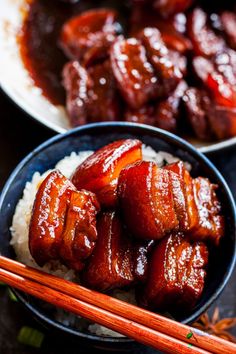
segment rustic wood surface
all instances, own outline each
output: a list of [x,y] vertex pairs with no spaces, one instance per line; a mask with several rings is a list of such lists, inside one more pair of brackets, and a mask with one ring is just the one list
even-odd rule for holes
[[[43,354],[60,354],[65,353],[70,354],[81,353],[79,354],[88,353],[87,349],[72,345],[63,338],[55,337],[40,326],[20,304],[9,299],[7,288],[0,287],[0,354],[32,354],[36,353]],[[47,129],[31,119],[19,109],[2,93],[0,93],[0,117],[1,121],[0,134],[0,191],[11,171],[24,156],[39,144],[54,135]],[[235,197],[236,197],[236,146],[226,151],[212,154],[210,158],[222,173],[226,179]],[[231,317],[236,316],[236,270],[229,283],[221,296],[210,310],[212,312],[216,306],[220,306],[220,317]],[[30,326],[38,329],[45,333],[45,337],[41,349],[37,349],[21,344],[17,342],[17,336],[19,331],[22,326]],[[139,349],[134,351],[135,354],[153,354],[158,352],[151,349],[140,345]],[[88,352],[98,354],[96,350]],[[236,329],[231,332],[236,336]]]

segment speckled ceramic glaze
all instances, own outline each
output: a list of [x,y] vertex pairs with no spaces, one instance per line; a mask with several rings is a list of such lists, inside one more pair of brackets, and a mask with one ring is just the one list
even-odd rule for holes
[[[190,323],[196,319],[207,309],[223,290],[232,272],[235,263],[236,227],[236,214],[234,200],[225,181],[221,175],[207,158],[190,145],[181,139],[169,133],[151,127],[122,122],[87,125],[73,130],[63,135],[58,135],[41,145],[31,153],[16,167],[5,186],[0,199],[0,253],[9,257],[14,257],[14,253],[9,244],[10,236],[9,229],[17,202],[21,196],[26,182],[30,181],[35,171],[43,172],[54,167],[57,162],[73,151],[77,152],[89,150],[95,150],[115,140],[123,138],[138,138],[156,150],[166,151],[192,164],[192,176],[200,175],[209,177],[211,181],[219,185],[218,193],[223,205],[223,211],[226,217],[226,234],[217,250],[212,250],[206,286],[202,297],[194,309],[189,313],[182,312],[178,314],[172,314],[176,319],[185,323]],[[54,321],[49,312],[42,308],[39,302],[23,293],[16,291],[17,296],[30,311],[47,326],[70,335],[84,343],[105,349],[114,350],[124,350],[129,348],[135,343],[127,338],[103,338],[83,332],[77,330]]]

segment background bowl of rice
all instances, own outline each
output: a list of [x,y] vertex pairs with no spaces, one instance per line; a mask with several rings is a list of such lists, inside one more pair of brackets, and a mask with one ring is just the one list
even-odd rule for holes
[[[223,207],[223,212],[226,217],[226,235],[218,248],[211,251],[207,280],[203,296],[191,312],[171,313],[171,316],[184,323],[190,323],[197,319],[212,303],[220,294],[225,286],[232,272],[236,256],[236,211],[234,201],[230,191],[224,179],[208,159],[189,144],[174,135],[156,128],[130,123],[118,122],[114,123],[107,123],[93,124],[77,128],[65,134],[56,136],[42,144],[25,158],[16,168],[11,175],[2,192],[0,199],[0,253],[11,258],[16,258],[24,263],[35,266],[34,262],[29,253],[28,248],[27,229],[30,216],[30,212],[38,184],[45,175],[45,172],[56,167],[69,177],[75,167],[93,151],[115,140],[126,138],[138,138],[145,144],[143,151],[145,158],[154,160],[161,166],[165,162],[171,163],[177,159],[185,161],[193,176],[199,175],[210,178],[211,181],[219,185],[218,193]],[[110,350],[122,350],[129,349],[135,344],[132,340],[115,334],[104,328],[41,302],[23,293],[15,291],[18,298],[45,326],[72,336],[83,344]],[[43,269],[71,280],[76,280],[74,272],[57,263],[53,263]],[[130,302],[134,300],[134,293],[129,291],[116,291],[113,295]]]

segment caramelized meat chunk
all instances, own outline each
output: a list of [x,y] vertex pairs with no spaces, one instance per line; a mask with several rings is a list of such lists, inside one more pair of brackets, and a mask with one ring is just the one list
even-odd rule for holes
[[53,171],[44,179],[39,188],[35,200],[32,213],[29,230],[29,246],[32,256],[41,267],[48,261],[58,259],[63,263],[76,270],[81,270],[83,266],[83,260],[87,258],[91,253],[94,247],[97,236],[96,227],[96,214],[99,209],[98,203],[94,194],[86,191],[77,191],[72,183],[58,171]]
[[236,85],[236,51],[229,49],[226,50],[218,54],[213,58],[213,62],[217,71],[224,76],[231,85]]
[[147,276],[148,262],[148,254],[154,245],[154,241],[136,242],[130,238],[130,236],[127,231],[123,228],[121,220],[117,211],[111,211],[100,214],[97,225],[98,237],[95,248],[82,275],[82,281],[88,287],[103,291],[126,286],[129,286],[135,282],[140,281],[144,282]]
[[69,117],[71,125],[74,127],[78,125],[82,125],[87,123],[87,110],[88,92],[88,88],[90,84],[90,79],[86,70],[76,61],[69,62],[64,66],[63,73],[63,84],[66,90],[66,107]]
[[185,167],[182,161],[180,161],[166,166],[165,168],[177,174],[180,181],[181,181],[182,185],[184,188],[185,205],[187,206],[187,214],[188,226],[185,231],[192,229],[198,222],[199,219],[197,207],[194,196],[193,189],[193,182],[192,178],[190,174]]
[[111,45],[115,39],[117,34],[120,30],[120,26],[117,21],[117,14],[115,11],[106,9],[97,9],[95,10],[90,10],[68,20],[64,25],[61,32],[60,44],[66,55],[71,59],[83,60],[84,64],[87,65],[97,60],[108,56],[108,52]]
[[209,240],[214,244],[218,245],[220,240],[224,233],[224,217],[220,214],[221,208],[215,191],[217,186],[213,184],[206,178],[199,177],[194,179],[191,176],[184,166],[182,161],[165,166],[165,168],[175,173],[181,182],[184,189],[185,203],[187,207],[188,221],[188,227],[185,229],[193,240],[198,241],[204,241]]
[[97,225],[98,234],[98,238],[95,249],[83,274],[82,279],[85,285],[98,290],[102,290],[102,291],[114,288],[120,288],[131,284],[134,282],[133,267],[133,254],[131,242],[125,233],[122,227],[122,224],[116,212],[107,212],[100,215]]
[[168,165],[163,168],[169,171],[170,171],[170,182],[172,190],[174,201],[174,205],[176,213],[179,223],[179,228],[182,232],[188,230],[189,226],[189,222],[188,209],[186,191],[185,185],[184,174],[185,169],[182,162],[178,162]]
[[156,245],[151,257],[149,265],[147,282],[141,298],[142,305],[149,308],[163,311],[167,310],[174,309],[178,306],[182,308],[190,309],[194,307],[203,292],[206,273],[205,269],[208,262],[208,251],[206,245],[202,243],[198,243],[190,244],[183,234],[179,233],[174,233],[167,236]]
[[196,88],[189,88],[186,92],[183,98],[187,118],[190,123],[193,130],[196,136],[201,139],[208,140],[214,136],[215,138],[219,139],[223,139],[232,137],[236,135],[236,108],[227,107],[216,105],[210,100],[208,95],[203,91]]
[[187,58],[183,55],[174,50],[169,50],[169,58],[178,71],[181,73],[181,77],[185,77],[187,73]]
[[208,239],[212,241],[214,244],[218,245],[220,240],[224,233],[224,219],[220,214],[221,208],[215,192],[217,185],[211,184],[207,178],[200,177],[193,179],[193,191],[194,199],[196,204],[198,215],[196,223],[191,226],[189,233],[192,239],[200,240],[204,241]]
[[202,82],[209,93],[218,105],[235,108],[236,104],[236,90],[235,86],[236,82],[236,77],[233,73],[229,75],[229,71],[222,65],[218,65],[215,67],[213,63],[209,60],[205,58],[201,57],[196,57],[193,61],[193,65],[195,73]]
[[224,11],[221,15],[220,17],[221,25],[222,30],[227,42],[232,49],[236,50],[236,30],[235,32],[236,26],[236,14],[232,12],[226,11]]
[[119,86],[121,93],[128,104],[132,109],[137,109],[143,106],[151,99],[157,97],[157,78],[155,75],[154,70],[147,58],[145,49],[138,40],[134,38],[124,39],[119,38],[111,47],[111,61],[114,74]]
[[160,239],[169,231],[178,228],[179,223],[174,208],[174,199],[170,182],[170,177],[168,171],[159,168],[152,162],[141,161],[128,166],[121,171],[118,182],[118,194],[122,212],[126,224],[131,233],[136,237],[146,239]]
[[168,98],[162,101],[158,104],[156,105],[155,114],[155,125],[160,128],[166,130],[173,132],[176,132],[180,115],[180,105],[187,86],[186,82],[182,80],[178,85],[172,94],[170,94]]
[[183,54],[192,49],[192,45],[190,40],[188,38],[181,34],[176,31],[172,30],[164,30],[166,31],[161,31],[162,38],[167,48],[175,51],[180,54]]
[[152,105],[147,105],[135,110],[127,108],[125,112],[125,119],[126,121],[138,123],[150,125],[155,125],[154,106]]
[[192,49],[191,41],[183,34],[186,32],[186,25],[187,19],[184,13],[178,13],[177,15],[173,16],[166,21],[166,19],[160,18],[152,8],[151,6],[145,3],[138,2],[132,9],[130,20],[130,28],[129,35],[136,37],[138,33],[146,27],[153,27],[158,29],[161,33],[162,38],[165,44],[168,48],[176,51],[182,54]]
[[177,130],[177,127],[180,116],[180,106],[181,100],[187,87],[186,82],[182,80],[178,85],[174,91],[170,94],[168,98],[157,103],[144,106],[137,110],[127,109],[125,113],[125,120],[140,123],[152,125],[156,126],[162,129],[174,132]]
[[[193,194],[192,179],[189,173],[185,167],[183,161],[179,161],[165,166],[164,168],[172,173],[177,176],[183,193],[183,197],[181,196],[182,202],[178,205],[179,210],[179,214],[180,226],[182,225],[181,231],[187,231],[195,221],[195,218],[197,213],[196,206],[194,201]],[[179,196],[176,195],[174,188],[173,192],[175,196],[175,201]],[[182,199],[184,196],[184,202]]]
[[88,89],[89,102],[87,106],[88,118],[88,122],[107,121],[114,121],[120,119],[120,111],[119,107],[120,103],[118,97],[118,91],[116,87],[116,83],[112,71],[110,61],[106,61],[102,64],[98,64],[88,69],[88,73],[91,79],[91,84]]
[[196,55],[200,55],[205,57],[209,57],[213,56],[219,52],[223,51],[225,47],[225,42],[222,37],[216,35],[214,31],[210,27],[207,22],[208,22],[207,15],[203,10],[199,8],[195,8],[191,14],[188,19],[188,33],[193,45],[193,49]]
[[119,100],[117,97],[118,92],[117,91],[115,81],[109,61],[105,61],[104,63],[95,65],[87,70],[82,67],[77,60],[66,64],[63,71],[64,82],[64,86],[66,90],[67,101],[66,104],[72,127],[91,122],[104,121],[113,121],[120,118],[119,107]]
[[106,207],[111,207],[116,205],[116,190],[118,177],[122,168],[131,163],[141,160],[142,156],[141,146],[141,142],[138,140],[127,139],[114,142],[98,150],[86,159],[82,164],[78,166],[72,177],[72,181],[77,189],[84,189],[89,190],[95,193],[100,203]]
[[96,220],[96,216],[99,207],[95,196],[90,192],[84,190],[79,192],[72,192],[67,210],[63,232],[61,236],[61,242],[59,246],[59,256],[62,262],[70,268],[79,271],[84,267],[84,262],[91,254],[94,248],[97,239]]
[[29,246],[31,254],[37,263],[41,266],[51,259],[56,259],[58,255],[58,247],[61,241],[61,237],[64,227],[64,221],[66,212],[68,205],[68,200],[75,188],[71,182],[57,171],[50,173],[41,184],[38,190],[35,200],[32,213],[29,230]]
[[159,93],[158,95],[162,96],[167,94],[174,90],[178,83],[182,79],[182,74],[178,66],[173,64],[170,57],[169,52],[162,39],[161,34],[157,28],[151,28],[147,27],[141,32],[139,36],[147,52],[147,56],[149,60],[153,66],[160,81],[158,89]]
[[236,108],[225,107],[219,106],[212,106],[208,111],[208,118],[211,129],[217,139],[224,139],[236,136]]
[[187,119],[193,131],[195,136],[203,140],[209,140],[211,137],[211,132],[209,128],[207,113],[207,109],[212,103],[209,98],[207,94],[202,90],[195,88],[191,87],[184,93],[183,100]]

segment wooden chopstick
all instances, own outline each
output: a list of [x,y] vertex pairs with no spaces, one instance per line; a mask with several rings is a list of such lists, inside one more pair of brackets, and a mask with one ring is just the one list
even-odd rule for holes
[[146,345],[148,345],[167,353],[184,353],[182,354],[193,353],[206,354],[210,352],[197,348],[188,347],[188,344],[159,332],[147,328],[139,324],[118,316],[100,308],[79,300],[43,285],[20,276],[6,270],[0,269],[0,279],[11,286],[28,293],[29,294],[69,311],[114,330],[119,332],[124,335],[132,338]]
[[[153,347],[170,353],[177,352],[177,346],[180,353],[190,352],[197,353],[206,353],[206,351],[216,353],[236,353],[236,346],[233,344],[190,327],[176,322],[172,320],[139,308],[108,296],[85,288],[65,280],[34,269],[4,257],[0,256],[0,267],[27,278],[21,278],[13,284],[9,272],[6,274],[1,271],[0,277],[5,277],[5,281],[11,285],[42,299],[80,315],[106,326]],[[53,291],[58,290],[63,293],[62,298],[68,299],[68,295],[73,296],[73,300],[79,299],[83,306],[92,306],[95,313],[90,317],[79,308],[68,308],[66,303],[59,304],[54,298],[46,298],[37,292],[32,293],[31,289],[28,285],[33,282],[27,279],[31,279],[45,285],[48,290]],[[111,313],[119,322],[106,322]],[[142,333],[136,336],[135,330],[140,329]],[[147,331],[148,326],[149,336],[143,335],[143,331]],[[154,338],[150,334],[154,335],[153,330],[159,337]],[[187,337],[188,333],[192,334],[189,339]],[[170,345],[166,344],[167,337]],[[48,288],[49,286],[55,290]],[[126,326],[123,324],[125,320]],[[123,323],[120,328],[121,321]],[[190,342],[188,344],[182,342]],[[164,348],[160,346],[164,344]],[[104,322],[104,315],[106,317]]]
[[[9,269],[15,273],[39,282],[54,289],[59,290],[67,295],[71,295],[76,298],[93,305],[96,301],[96,305],[106,310],[144,325],[148,325],[152,329],[168,334],[170,336],[195,345],[209,351],[217,353],[218,352],[228,354],[232,348],[231,343],[225,341],[219,338],[209,335],[194,328],[176,322],[172,320],[137,307],[111,297],[88,289],[65,280],[32,268],[26,266],[18,262],[0,256],[0,267],[7,269]],[[194,334],[188,340],[187,336],[190,333]]]

